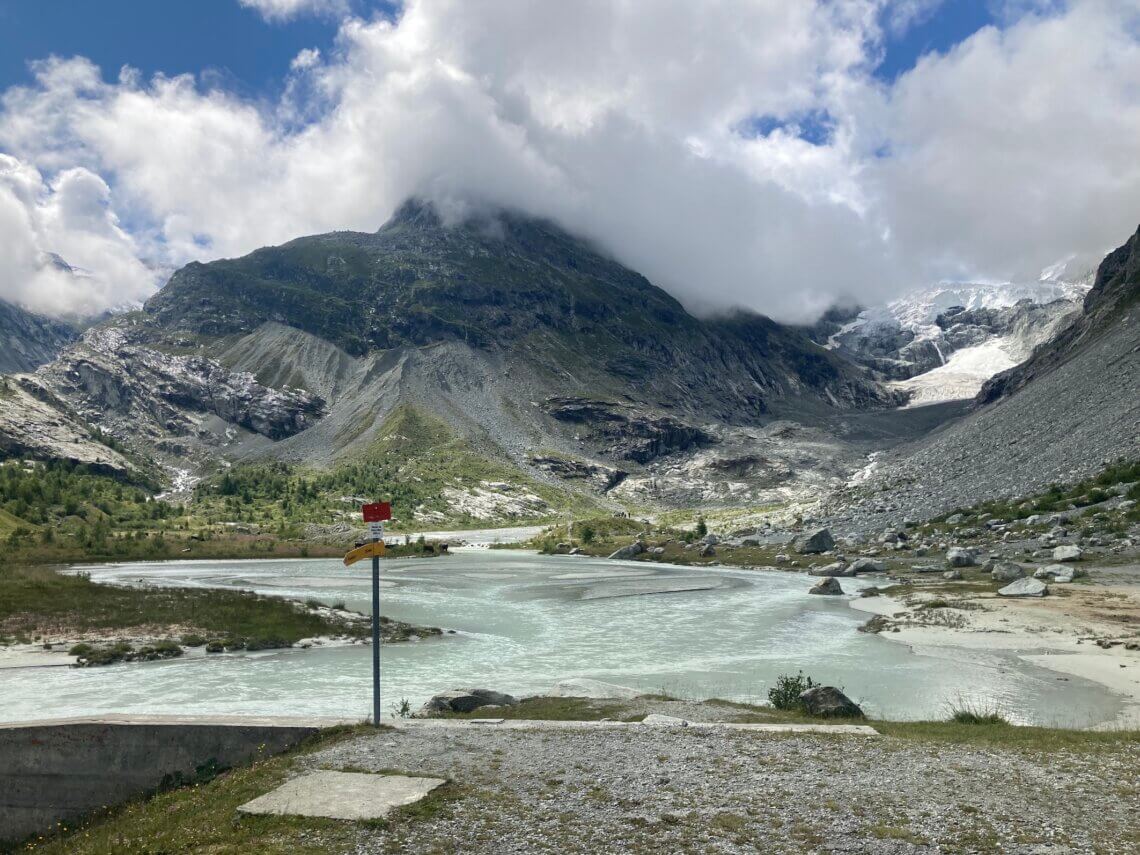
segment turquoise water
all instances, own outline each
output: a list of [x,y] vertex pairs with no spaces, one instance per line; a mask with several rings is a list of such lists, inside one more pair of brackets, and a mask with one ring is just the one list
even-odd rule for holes
[[[460,550],[447,559],[382,561],[382,613],[397,619],[456,630],[454,636],[383,647],[382,684],[385,710],[403,697],[416,706],[441,689],[475,685],[520,694],[542,692],[561,679],[581,677],[685,696],[761,701],[778,675],[802,670],[818,680],[841,686],[873,715],[895,718],[944,718],[951,703],[961,699],[1001,709],[1019,722],[1079,726],[1112,719],[1120,702],[1094,683],[1059,676],[1005,655],[946,649],[934,655],[912,653],[906,646],[855,630],[867,617],[848,608],[847,598],[808,596],[811,579],[799,574],[719,568],[706,570],[496,550]],[[91,669],[47,668],[0,670],[0,720],[116,713],[191,714],[304,714],[363,717],[370,711],[370,648],[356,646],[234,654]],[[337,602],[367,613],[371,604],[368,566],[344,568],[338,560],[170,562],[85,567],[95,580],[124,584],[236,587],[273,595]],[[867,582],[844,579],[843,586],[853,592]]]

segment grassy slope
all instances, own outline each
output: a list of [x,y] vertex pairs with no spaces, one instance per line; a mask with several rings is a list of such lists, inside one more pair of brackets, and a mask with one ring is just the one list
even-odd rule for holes
[[[295,529],[298,524],[356,520],[356,504],[344,501],[345,496],[391,500],[396,518],[390,527],[392,531],[405,531],[423,527],[414,513],[442,515],[440,523],[459,528],[547,521],[569,510],[581,515],[596,508],[590,499],[536,482],[511,465],[481,456],[439,420],[408,406],[397,408],[382,425],[373,444],[359,456],[328,471],[315,471],[278,462],[238,465],[199,487],[193,508],[196,514],[209,523],[235,520],[286,530]],[[550,506],[551,512],[487,520],[467,515],[444,497],[444,489],[479,490],[483,482],[506,482],[520,492],[534,493]]]

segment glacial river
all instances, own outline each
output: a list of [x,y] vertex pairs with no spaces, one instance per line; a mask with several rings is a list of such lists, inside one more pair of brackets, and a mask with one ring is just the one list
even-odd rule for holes
[[[999,708],[1017,722],[1081,726],[1112,719],[1121,704],[1098,685],[1037,668],[1010,656],[948,649],[916,654],[903,645],[855,631],[867,617],[848,608],[847,597],[810,597],[808,576],[782,572],[684,568],[573,557],[546,557],[520,551],[460,550],[446,559],[382,561],[382,613],[397,619],[456,630],[443,638],[383,646],[382,683],[385,710],[404,697],[416,708],[437,690],[474,685],[522,695],[545,691],[561,679],[586,678],[693,698],[718,697],[761,702],[778,675],[802,670],[818,680],[843,687],[872,715],[893,718],[945,718],[950,704],[961,699]],[[321,715],[364,718],[370,710],[370,649],[365,645],[190,657],[166,662],[83,669],[52,667],[0,670],[0,721],[113,713]],[[84,567],[96,581],[124,584],[232,587],[299,599],[312,597],[367,612],[370,606],[370,572],[364,563],[348,570],[337,560],[193,561]],[[842,585],[852,591],[871,583],[845,579]]]

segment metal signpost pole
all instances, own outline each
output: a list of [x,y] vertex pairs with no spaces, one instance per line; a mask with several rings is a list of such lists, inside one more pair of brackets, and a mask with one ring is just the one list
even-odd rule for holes
[[372,556],[372,671],[373,693],[373,724],[378,727],[381,723],[380,675],[380,600],[379,571],[380,561],[378,553]]
[[390,502],[366,503],[362,508],[362,515],[369,528],[369,542],[351,550],[345,557],[344,562],[347,567],[366,557],[372,558],[372,672],[373,694],[373,725],[379,727],[381,723],[380,654],[381,635],[380,630],[379,570],[380,558],[385,552],[383,521],[392,519]]

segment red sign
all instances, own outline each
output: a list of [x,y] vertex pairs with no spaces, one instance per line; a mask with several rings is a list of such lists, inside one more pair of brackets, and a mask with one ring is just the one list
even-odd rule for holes
[[376,503],[366,504],[362,506],[363,520],[366,522],[379,522],[393,519],[392,518],[390,502],[380,502]]

